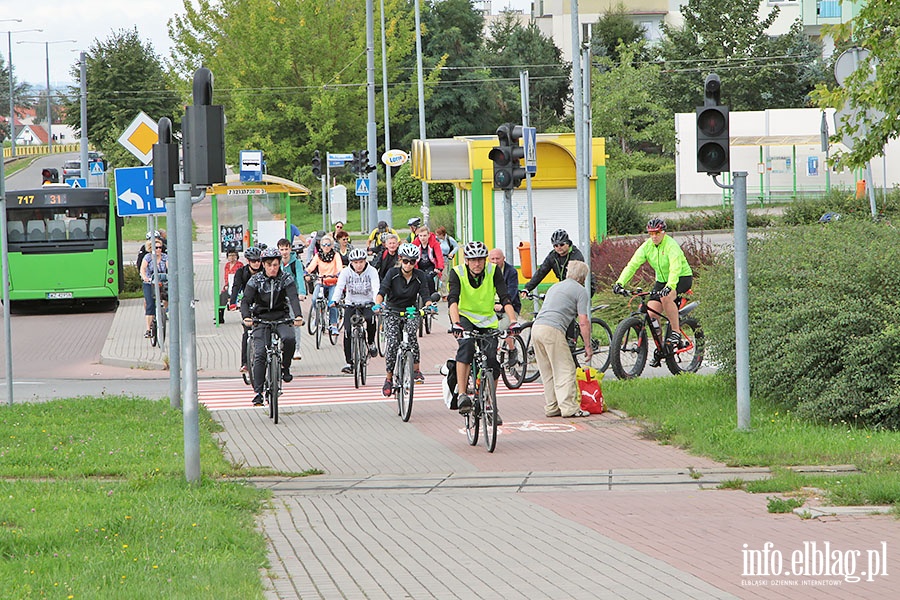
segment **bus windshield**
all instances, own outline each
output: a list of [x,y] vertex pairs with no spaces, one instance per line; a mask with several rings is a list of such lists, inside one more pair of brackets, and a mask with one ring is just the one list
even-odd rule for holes
[[67,252],[80,250],[87,251],[107,248],[109,220],[109,201],[102,196],[96,204],[85,199],[69,202],[65,194],[59,194],[56,204],[13,204],[8,207],[7,216],[8,245],[11,252],[35,253]]

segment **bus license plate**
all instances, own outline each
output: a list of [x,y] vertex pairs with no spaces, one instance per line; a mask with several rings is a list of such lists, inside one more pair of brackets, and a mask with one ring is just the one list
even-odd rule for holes
[[63,299],[72,299],[73,297],[72,292],[48,292],[46,297],[50,300]]

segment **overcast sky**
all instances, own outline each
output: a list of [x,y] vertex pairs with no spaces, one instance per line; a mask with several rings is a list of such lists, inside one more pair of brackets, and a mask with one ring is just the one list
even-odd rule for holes
[[[156,53],[163,58],[168,58],[170,43],[167,33],[167,22],[174,14],[183,14],[183,0],[0,0],[0,52],[8,63],[8,35],[4,32],[12,30],[12,64],[17,78],[42,87],[46,84],[47,54],[49,49],[49,70],[51,86],[66,85],[75,82],[68,73],[78,58],[78,51],[88,49],[97,39],[104,40],[119,29],[131,29],[137,25],[140,38],[151,42]],[[518,8],[528,7],[530,0],[493,0],[492,11],[497,12],[508,4]],[[21,22],[3,20],[19,17]],[[44,31],[21,31],[27,29],[41,29]],[[44,42],[58,42],[45,47]],[[30,42],[18,44],[18,40]]]

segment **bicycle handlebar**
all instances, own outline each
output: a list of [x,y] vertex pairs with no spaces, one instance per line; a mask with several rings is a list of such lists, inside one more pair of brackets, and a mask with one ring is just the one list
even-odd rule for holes
[[487,339],[493,337],[497,337],[499,340],[511,336],[516,334],[508,330],[501,330],[499,329],[487,332],[483,331],[479,332],[469,330],[455,331],[451,328],[447,332],[455,335],[458,333],[460,339]]
[[265,325],[276,325],[293,323],[295,319],[290,317],[282,319],[274,320],[268,320],[260,319],[255,317],[251,317],[254,326]]

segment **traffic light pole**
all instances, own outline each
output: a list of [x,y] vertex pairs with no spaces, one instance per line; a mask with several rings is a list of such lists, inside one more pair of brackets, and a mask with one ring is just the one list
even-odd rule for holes
[[749,339],[748,294],[748,238],[747,215],[747,171],[736,171],[732,173],[733,184],[729,186],[720,183],[717,178],[718,174],[713,176],[713,180],[719,188],[733,190],[734,229],[735,321],[736,347],[737,430],[750,431]]

